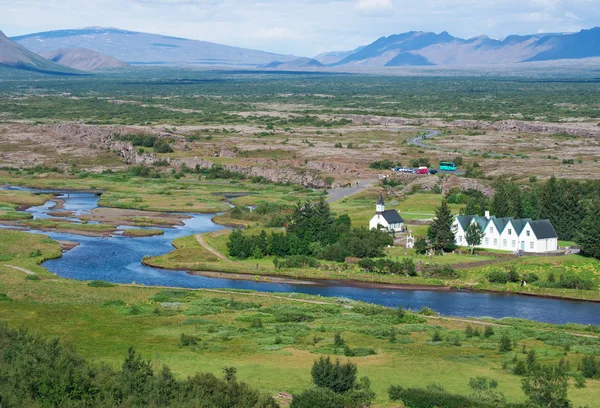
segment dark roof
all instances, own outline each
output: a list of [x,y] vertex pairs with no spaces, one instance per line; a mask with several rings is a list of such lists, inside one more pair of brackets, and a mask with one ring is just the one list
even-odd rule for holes
[[530,221],[530,225],[537,239],[557,238],[558,236],[553,226],[550,221],[546,219],[547,220]]
[[469,215],[460,215],[456,217],[456,218],[459,223],[464,231],[466,231],[466,230],[474,217],[475,216]]
[[388,223],[388,224],[392,224],[403,223],[404,221],[403,219],[396,210],[387,210],[382,213],[382,214],[384,218]]
[[378,200],[377,203],[377,205],[385,205],[384,202],[381,192]]
[[531,221],[533,220],[525,218],[527,219],[515,219],[511,220],[511,222],[514,228],[516,235],[520,235],[527,224],[533,222]]

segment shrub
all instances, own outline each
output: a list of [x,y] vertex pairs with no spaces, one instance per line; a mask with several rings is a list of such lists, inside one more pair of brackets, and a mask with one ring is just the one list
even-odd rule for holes
[[484,333],[484,337],[488,338],[494,335],[494,328],[491,326],[485,326]]
[[12,299],[5,293],[0,293],[0,302],[5,301],[12,301]]
[[431,341],[434,342],[440,342],[442,341],[442,337],[439,331],[440,330],[435,330],[432,336]]
[[344,355],[347,357],[362,357],[377,354],[374,348],[350,348],[347,344],[344,348]]
[[599,371],[599,365],[594,355],[587,355],[583,357],[583,358],[579,366],[579,369],[585,378],[594,378],[598,375]]
[[191,335],[187,335],[183,333],[182,333],[180,337],[179,346],[182,347],[193,346],[198,345],[198,343],[199,339],[195,336]]
[[116,285],[109,282],[99,280],[95,280],[88,283],[89,288],[90,287],[101,288],[113,287],[116,286]]
[[509,280],[508,273],[504,271],[498,271],[492,271],[491,272],[487,274],[487,278],[490,283],[499,283],[506,284]]
[[388,390],[389,397],[393,401],[402,401],[405,406],[411,408],[432,408],[436,407],[451,408],[488,408],[497,407],[496,404],[482,401],[478,401],[466,396],[451,394],[445,391],[411,388],[406,389],[400,386],[391,386]]
[[345,344],[345,342],[341,336],[341,333],[337,332],[334,335],[334,346],[337,347],[343,347]]
[[395,166],[394,162],[390,161],[392,160],[385,159],[384,160],[380,160],[373,162],[369,165],[370,168],[380,170],[388,170]]
[[521,376],[523,376],[527,374],[527,367],[526,363],[522,360],[519,360],[516,364],[512,371],[514,375]]
[[500,352],[507,352],[512,351],[512,343],[509,336],[505,334],[503,334],[500,340],[500,344],[499,349]]
[[321,357],[320,359],[314,362],[311,372],[313,383],[318,387],[322,387],[327,388],[336,393],[342,393],[350,390],[354,387],[356,382],[357,366],[350,362],[342,364],[338,359],[334,364],[329,357],[325,358]]
[[41,280],[39,276],[37,275],[27,275],[25,278],[26,281],[39,281]]

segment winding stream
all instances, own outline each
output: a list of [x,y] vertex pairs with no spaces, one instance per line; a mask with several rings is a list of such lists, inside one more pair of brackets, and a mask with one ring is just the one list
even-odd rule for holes
[[[146,266],[139,261],[146,255],[156,256],[172,251],[172,240],[179,237],[218,230],[224,228],[211,222],[211,215],[188,214],[192,217],[184,221],[186,225],[165,230],[165,235],[134,239],[121,236],[107,238],[89,237],[65,233],[30,231],[47,235],[54,239],[78,242],[79,246],[63,254],[62,258],[45,262],[42,266],[61,277],[82,280],[104,280],[116,283],[134,283],[152,286],[163,286],[189,288],[217,288],[255,290],[265,292],[293,292],[332,297],[341,297],[394,307],[400,306],[415,309],[428,306],[444,315],[462,317],[516,317],[552,323],[565,323],[600,324],[600,303],[553,299],[520,295],[455,291],[440,292],[421,290],[397,290],[351,285],[335,281],[301,284],[290,284],[213,278],[191,275],[183,271],[168,271]],[[84,213],[98,207],[98,197],[90,193],[70,193],[60,197],[64,202],[64,209]],[[44,205],[27,209],[37,218],[46,218],[54,202],[49,202]]]

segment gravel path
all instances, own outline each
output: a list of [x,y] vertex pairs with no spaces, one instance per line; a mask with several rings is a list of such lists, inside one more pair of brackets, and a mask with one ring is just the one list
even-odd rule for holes
[[352,187],[344,188],[331,189],[327,190],[329,196],[328,203],[332,203],[340,200],[344,198],[361,192],[374,185],[378,181],[373,179],[369,179],[365,180],[359,180],[356,186]]
[[220,259],[227,262],[232,262],[232,261],[216,250],[208,245],[204,240],[200,234],[196,234],[195,237],[198,243],[207,250],[216,256]]
[[5,266],[22,272],[28,275],[36,275],[36,273],[31,271],[30,270],[15,266],[9,265],[5,265]]

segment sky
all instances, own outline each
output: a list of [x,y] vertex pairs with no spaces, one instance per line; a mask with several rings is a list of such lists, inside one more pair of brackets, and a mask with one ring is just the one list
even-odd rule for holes
[[0,28],[8,37],[44,31],[98,26],[161,34],[207,41],[285,54],[312,56],[324,51],[351,50],[361,45],[366,45],[383,36],[411,31],[447,31],[454,36],[468,38],[484,34],[499,40],[511,34],[526,34],[546,32],[571,32],[600,25],[600,0],[263,0],[259,1],[249,0],[0,0]]

